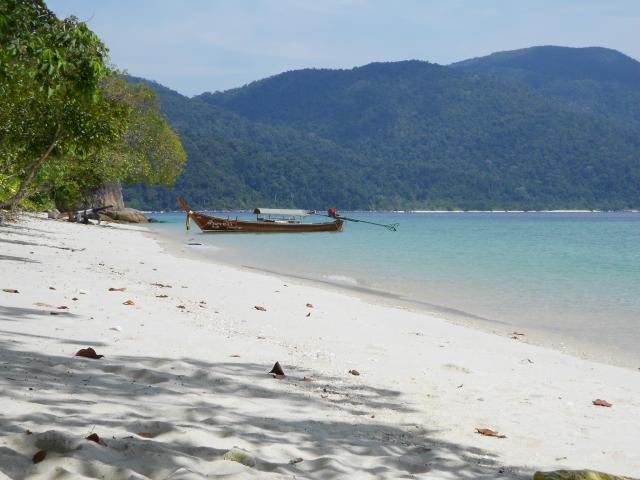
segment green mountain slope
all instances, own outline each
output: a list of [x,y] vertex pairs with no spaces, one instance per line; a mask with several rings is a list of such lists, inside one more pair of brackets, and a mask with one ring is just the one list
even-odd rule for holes
[[524,49],[494,53],[490,55],[466,60],[452,64],[451,66],[479,71],[492,71],[497,72],[510,70],[529,73],[533,77],[547,77],[568,80],[590,80],[606,82],[616,82],[636,87],[640,87],[640,62],[615,50],[599,47],[576,48],[555,46],[538,46]]
[[452,64],[451,67],[471,72],[493,75],[497,77],[524,83],[542,94],[562,101],[579,110],[593,112],[611,119],[640,127],[640,62],[614,50],[596,47],[582,48],[574,48],[551,46],[543,46],[511,51],[494,53],[488,56],[466,60]]
[[[632,208],[640,207],[640,137],[637,125],[622,121],[619,114],[606,115],[536,88],[526,81],[461,67],[445,67],[417,61],[377,63],[349,70],[303,70],[284,73],[223,93],[205,94],[189,99],[155,84],[166,115],[183,138],[190,159],[174,190],[127,188],[127,198],[139,207],[166,208],[175,205],[175,192],[184,193],[198,208],[252,207],[258,203],[283,206],[357,208],[461,208],[465,209]],[[622,88],[631,89],[633,70],[614,83]]]
[[184,194],[194,208],[252,208],[257,205],[304,206],[323,208],[328,205],[339,204],[345,208],[355,208],[375,197],[376,191],[368,190],[357,166],[365,161],[352,152],[324,139],[286,128],[263,125],[248,121],[230,112],[181,95],[154,82],[147,82],[157,93],[165,115],[180,135],[188,155],[187,166],[173,188],[138,185],[125,188],[126,203],[139,208],[164,209],[177,208],[177,194]]

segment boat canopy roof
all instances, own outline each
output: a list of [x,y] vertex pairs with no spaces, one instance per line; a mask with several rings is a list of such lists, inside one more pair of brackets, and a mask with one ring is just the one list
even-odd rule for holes
[[282,216],[304,216],[311,215],[315,212],[312,211],[299,209],[282,209],[260,208],[256,208],[254,211],[255,214],[271,215]]

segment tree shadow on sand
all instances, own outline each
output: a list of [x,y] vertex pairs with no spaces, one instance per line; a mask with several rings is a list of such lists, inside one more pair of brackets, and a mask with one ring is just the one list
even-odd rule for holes
[[[437,474],[454,478],[530,478],[521,469],[505,466],[494,455],[479,449],[435,440],[436,431],[411,424],[401,425],[384,423],[385,412],[414,413],[399,391],[371,387],[354,378],[337,378],[283,364],[288,376],[277,380],[266,373],[271,366],[241,361],[212,363],[188,358],[176,359],[148,356],[111,356],[104,348],[105,359],[95,360],[74,357],[76,340],[59,338],[59,344],[69,344],[67,356],[28,351],[19,338],[8,339],[6,334],[0,342],[0,405],[5,413],[21,402],[29,405],[15,410],[30,413],[17,415],[0,414],[0,470],[12,478],[26,478],[34,467],[30,459],[35,450],[25,439],[27,429],[36,433],[52,429],[64,431],[81,439],[92,431],[107,436],[102,446],[87,441],[80,450],[50,454],[75,458],[76,474],[117,479],[111,469],[126,469],[137,476],[163,478],[182,468],[194,473],[196,478],[211,472],[231,445],[227,439],[253,446],[257,457],[254,474],[294,476],[301,478],[420,478]],[[261,456],[261,447],[275,446],[280,455]],[[290,451],[304,458],[302,462],[292,464]],[[314,376],[314,382],[304,381],[304,376]],[[151,438],[140,437],[139,432],[146,432]],[[45,461],[36,468],[47,468]]]
[[54,249],[65,250],[75,252],[80,252],[85,250],[86,248],[76,249],[69,247],[56,245],[52,245],[41,243],[14,239],[8,240],[10,239],[0,238],[0,243],[4,243],[18,245],[23,246],[42,247]]
[[0,262],[3,261],[23,262],[24,263],[41,263],[40,261],[31,259],[24,257],[22,257],[7,255],[0,254]]

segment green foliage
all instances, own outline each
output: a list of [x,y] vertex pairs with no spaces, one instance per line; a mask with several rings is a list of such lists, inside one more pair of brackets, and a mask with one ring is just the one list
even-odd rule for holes
[[106,79],[103,86],[108,98],[131,107],[127,125],[127,129],[120,142],[105,149],[101,155],[111,167],[111,178],[105,178],[104,181],[121,180],[129,183],[140,182],[147,184],[172,184],[184,165],[186,158],[186,154],[178,136],[162,115],[156,95],[147,85],[129,83],[124,77],[112,76]]
[[31,196],[44,192],[50,193],[58,204],[72,208],[106,182],[129,181],[170,184],[175,178],[185,162],[186,155],[177,135],[163,117],[154,93],[143,85],[130,85],[108,65],[107,49],[96,35],[74,17],[59,20],[41,0],[18,1],[0,0],[0,104],[4,106],[0,112],[0,206],[11,207]]
[[146,184],[172,184],[185,163],[186,155],[179,137],[163,117],[155,93],[143,84],[130,84],[123,77],[112,75],[104,79],[101,83],[102,92],[108,101],[127,109],[125,131],[117,140],[95,152],[90,161],[69,163],[63,175],[59,175],[53,190],[56,202],[62,208],[71,208],[79,202],[88,204],[91,200],[93,192],[104,184],[116,182],[142,182]]
[[31,195],[58,183],[103,146],[117,141],[124,131],[127,108],[111,101],[100,93],[99,81],[111,72],[107,63],[107,50],[97,36],[73,16],[59,21],[41,0],[22,1],[0,0],[0,7],[0,102],[3,106],[0,118],[0,174],[19,181],[19,186],[3,205],[11,206]]
[[124,197],[142,207],[164,209],[176,207],[175,195],[182,192],[196,208],[250,208],[259,204],[321,208],[334,205],[342,209],[396,208],[457,209],[640,208],[640,136],[637,128],[536,90],[521,82],[416,61],[373,64],[350,70],[305,70],[289,72],[222,93],[206,94],[189,99],[154,83],[165,114],[184,139],[190,160],[173,189],[128,188]]

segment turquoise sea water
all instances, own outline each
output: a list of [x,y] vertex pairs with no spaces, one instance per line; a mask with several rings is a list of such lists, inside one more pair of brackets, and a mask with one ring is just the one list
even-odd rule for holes
[[182,241],[193,241],[218,247],[202,250],[215,258],[237,264],[280,272],[328,282],[377,290],[420,302],[465,312],[472,316],[522,329],[531,328],[596,346],[614,356],[620,353],[640,362],[640,213],[350,213],[354,217],[385,223],[400,223],[397,233],[362,224],[346,224],[342,233],[282,234],[201,234],[195,225],[188,234],[184,229],[184,214],[162,214],[155,217],[166,222],[153,227]]

